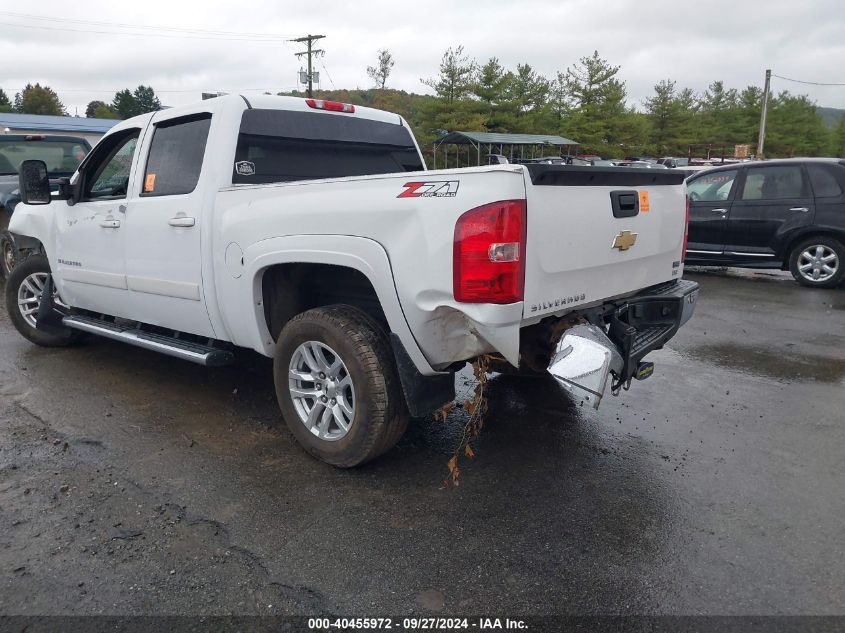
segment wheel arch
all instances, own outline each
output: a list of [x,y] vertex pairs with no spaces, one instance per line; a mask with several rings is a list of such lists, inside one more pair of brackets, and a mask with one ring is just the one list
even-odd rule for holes
[[797,234],[790,236],[784,243],[783,250],[781,254],[781,270],[789,270],[791,260],[794,249],[803,241],[816,237],[826,237],[835,239],[845,244],[845,231],[829,227],[813,226]]
[[[305,303],[316,303],[305,308],[338,303],[338,299],[353,299],[353,303],[384,323],[388,331],[398,337],[418,371],[423,375],[436,375],[423,354],[408,325],[397,294],[389,256],[381,244],[369,238],[335,235],[304,235],[273,238],[259,242],[245,250],[241,290],[254,308],[254,319],[249,319],[248,331],[244,331],[241,319],[224,318],[233,334],[232,340],[249,339],[247,345],[267,356],[272,356],[275,345],[273,331],[279,324],[268,317],[274,306],[265,306],[266,290],[280,279],[289,283],[304,278],[306,283],[308,274],[317,274],[321,277],[317,288],[325,291],[327,278],[336,273],[341,281],[352,283],[352,288],[333,296],[328,292],[305,293]],[[276,320],[285,321],[283,315]],[[288,313],[297,307],[291,306]]]
[[296,315],[311,309],[337,304],[351,305],[362,310],[389,330],[389,325],[378,295],[369,278],[359,269],[337,264],[306,262],[285,262],[271,265],[260,272],[265,323],[274,341],[286,323]]

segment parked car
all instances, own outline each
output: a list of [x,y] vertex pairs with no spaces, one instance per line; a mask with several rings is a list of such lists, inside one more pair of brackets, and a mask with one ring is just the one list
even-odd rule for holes
[[10,222],[21,261],[13,270],[4,290],[11,322],[24,337],[41,346],[65,346],[87,332],[207,365],[232,363],[234,347],[251,348],[274,359],[274,380],[280,408],[291,432],[310,453],[336,466],[350,467],[378,457],[397,442],[412,416],[427,415],[455,398],[455,372],[478,356],[492,354],[515,371],[551,372],[564,387],[596,406],[608,385],[614,393],[652,372],[643,356],[667,342],[692,315],[698,294],[697,283],[681,279],[686,224],[684,175],[626,169],[530,164],[427,171],[409,125],[397,114],[330,101],[286,97],[233,95],[131,118],[113,127],[56,196],[51,196],[44,162],[27,160],[22,166],[23,201]]
[[524,161],[524,164],[540,164],[563,165],[569,165],[586,166],[590,165],[590,161],[580,158],[572,156],[554,156],[550,157],[541,157]]
[[605,159],[592,159],[590,163],[593,166],[604,166],[608,167],[617,166],[617,162],[611,160]]
[[687,178],[690,203],[689,244],[686,260],[688,264],[788,269],[798,282],[806,286],[827,288],[839,286],[845,277],[845,161],[839,159],[803,158],[737,164],[709,169]]
[[70,176],[91,149],[90,143],[83,137],[48,135],[24,135],[6,134],[0,136],[0,276],[6,277],[14,264],[14,248],[8,227],[14,207],[20,200],[18,193],[18,168],[23,160],[32,159],[43,160],[47,166],[48,176],[54,178]]
[[627,160],[623,161],[617,162],[617,165],[621,167],[634,167],[644,169],[668,169],[667,165],[659,164],[654,162],[640,161],[630,161]]
[[664,157],[657,160],[657,163],[673,169],[676,168],[687,167],[689,164],[689,158],[683,157]]

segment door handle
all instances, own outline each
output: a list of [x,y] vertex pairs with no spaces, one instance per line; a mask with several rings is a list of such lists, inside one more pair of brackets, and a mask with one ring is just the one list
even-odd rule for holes
[[805,207],[793,207],[789,209],[789,211],[794,212],[802,212],[806,213],[809,212],[809,208]]
[[725,208],[715,208],[711,210],[713,211],[711,212],[725,214],[729,211]]
[[100,226],[103,228],[115,229],[120,227],[121,224],[119,220],[114,219],[109,217],[100,222]]
[[175,227],[191,227],[195,226],[195,218],[191,217],[181,216],[172,217],[168,222],[169,225]]

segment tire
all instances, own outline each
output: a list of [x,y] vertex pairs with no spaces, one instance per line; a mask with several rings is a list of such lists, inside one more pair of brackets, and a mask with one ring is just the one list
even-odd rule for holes
[[790,253],[789,268],[796,281],[805,286],[820,288],[834,288],[839,286],[845,278],[845,246],[840,240],[826,236],[818,236],[806,239],[797,244]]
[[0,278],[8,279],[12,269],[14,268],[16,256],[11,235],[4,230],[0,232]]
[[[355,307],[343,304],[309,310],[297,315],[284,326],[277,341],[274,362],[274,382],[280,409],[290,431],[305,450],[321,460],[337,467],[348,468],[363,464],[390,450],[397,442],[407,426],[409,416],[387,335],[373,319]],[[298,372],[297,377],[291,377],[291,367]],[[296,397],[294,392],[305,395]]]
[[7,279],[5,290],[5,298],[7,310],[11,321],[20,334],[33,343],[45,347],[65,347],[79,340],[83,335],[82,333],[65,327],[58,333],[47,332],[39,330],[35,327],[33,313],[24,314],[18,302],[21,295],[21,287],[28,283],[24,290],[24,296],[29,296],[30,301],[27,305],[37,311],[38,302],[31,299],[38,294],[32,290],[38,290],[43,284],[44,277],[50,275],[49,263],[44,255],[34,254],[15,266]]

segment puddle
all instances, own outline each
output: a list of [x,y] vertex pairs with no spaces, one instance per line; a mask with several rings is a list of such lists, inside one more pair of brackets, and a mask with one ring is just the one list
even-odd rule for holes
[[828,357],[800,355],[788,351],[766,350],[755,347],[732,344],[714,344],[694,348],[685,353],[693,358],[743,372],[782,380],[807,381],[815,381],[835,384],[845,380],[845,359],[836,359]]

